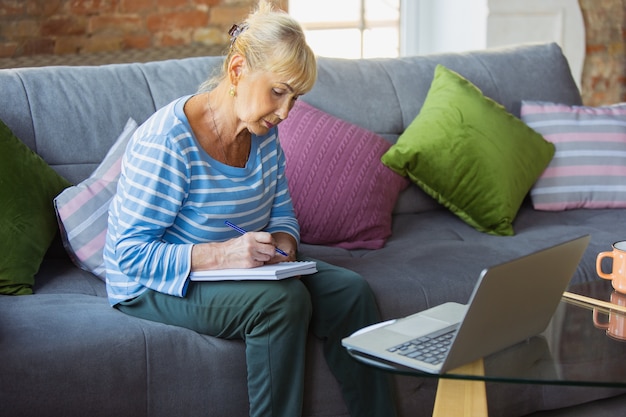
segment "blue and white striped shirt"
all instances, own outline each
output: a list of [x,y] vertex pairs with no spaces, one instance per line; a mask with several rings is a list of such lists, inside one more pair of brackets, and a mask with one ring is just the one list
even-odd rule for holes
[[111,305],[136,297],[148,289],[184,298],[191,266],[191,250],[194,243],[226,241],[239,234],[224,224],[226,219],[249,231],[287,232],[299,240],[299,229],[289,193],[285,173],[285,157],[279,145],[275,126],[264,136],[252,136],[250,156],[244,168],[228,166],[213,159],[200,147],[194,137],[183,109],[189,95],[171,103],[158,111],[136,131],[124,155],[117,192],[110,206],[104,259],[107,270],[107,291]]

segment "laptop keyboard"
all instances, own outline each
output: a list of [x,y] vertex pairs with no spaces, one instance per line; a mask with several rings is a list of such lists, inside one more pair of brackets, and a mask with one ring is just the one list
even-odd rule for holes
[[434,336],[423,336],[387,349],[389,352],[396,353],[403,356],[434,365],[442,364],[450,348],[452,340],[458,328],[456,328],[440,335]]

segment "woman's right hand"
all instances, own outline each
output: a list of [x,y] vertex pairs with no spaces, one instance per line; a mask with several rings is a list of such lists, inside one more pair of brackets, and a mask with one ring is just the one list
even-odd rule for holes
[[271,234],[266,232],[249,232],[236,238],[223,242],[216,242],[196,244],[192,247],[191,264],[191,271],[214,269],[241,268],[250,268],[260,266],[271,259],[275,253],[275,248]]

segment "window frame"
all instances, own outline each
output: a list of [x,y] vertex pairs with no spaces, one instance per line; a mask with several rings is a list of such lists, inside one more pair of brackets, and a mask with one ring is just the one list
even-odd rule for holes
[[[398,20],[383,19],[377,20],[368,19],[366,15],[366,4],[367,0],[359,0],[359,7],[358,20],[326,21],[299,21],[305,32],[331,30],[343,30],[350,29],[359,31],[359,58],[364,58],[366,50],[366,31],[378,28],[389,28],[397,30],[398,36],[398,47],[394,56],[402,56],[402,38],[403,4],[409,4],[413,2],[398,0]],[[302,2],[311,0],[288,0],[290,9],[292,2],[300,1]]]

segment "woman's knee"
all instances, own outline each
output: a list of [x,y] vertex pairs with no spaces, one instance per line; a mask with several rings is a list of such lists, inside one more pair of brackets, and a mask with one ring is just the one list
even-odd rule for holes
[[353,291],[357,293],[362,297],[371,297],[373,294],[368,282],[360,275],[353,272],[352,274],[348,275],[349,285]]
[[374,295],[368,282],[359,274],[353,271],[345,269],[341,269],[332,280],[334,288],[334,292],[342,292],[345,302],[352,303],[369,303],[374,302]]
[[301,323],[310,319],[312,312],[312,306],[310,296],[305,286],[298,280],[286,280],[278,282],[272,282],[271,289],[266,295],[266,301],[269,310],[274,309],[276,310],[289,321]]
[[299,280],[295,279],[284,282],[286,283],[286,295],[285,308],[289,309],[291,313],[297,316],[302,315],[308,320],[310,319],[312,312],[312,305],[309,293],[304,285]]

